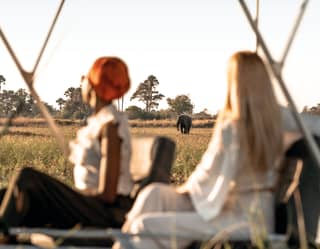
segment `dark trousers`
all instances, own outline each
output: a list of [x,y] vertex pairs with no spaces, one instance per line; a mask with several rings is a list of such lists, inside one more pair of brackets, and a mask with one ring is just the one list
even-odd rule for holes
[[7,189],[0,191],[0,198],[3,197],[0,209],[0,219],[10,227],[22,226],[33,227],[39,227],[48,226],[56,228],[71,228],[78,224],[87,227],[112,227],[117,228],[121,227],[125,219],[125,216],[133,204],[133,200],[128,197],[122,196],[118,196],[115,202],[111,204],[104,202],[98,197],[86,195],[75,190],[55,179],[45,174],[30,168],[24,168],[11,180]]

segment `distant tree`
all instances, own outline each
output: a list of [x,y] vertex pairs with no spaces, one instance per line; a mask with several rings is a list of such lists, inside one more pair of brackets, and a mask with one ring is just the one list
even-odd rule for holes
[[18,110],[17,111],[19,116],[32,116],[32,110],[34,107],[34,102],[33,98],[31,98],[30,94],[24,89],[20,88],[15,92],[15,96],[17,103]]
[[0,109],[1,115],[7,116],[8,114],[13,112],[20,116],[29,116],[31,111],[30,110],[30,106],[28,102],[29,95],[26,91],[25,89],[19,89],[19,90],[15,92],[12,90],[4,90],[1,94],[1,98]]
[[155,76],[151,75],[144,81],[145,82],[140,83],[137,89],[131,97],[130,100],[137,99],[145,104],[145,110],[146,112],[150,112],[155,109],[159,106],[159,101],[165,96],[157,91],[156,89],[159,84],[158,80]]
[[[7,116],[8,114],[13,112],[16,116],[33,117],[38,116],[40,113],[35,101],[31,95],[24,89],[20,88],[16,92],[12,90],[3,90],[2,94],[1,92],[0,94],[1,98],[0,107],[0,115],[3,116]],[[51,114],[55,114],[56,110],[51,106],[48,104],[44,102],[48,109]]]
[[193,114],[193,118],[196,119],[213,119],[213,115],[211,115],[209,114],[207,109],[205,108],[204,110],[198,113]]
[[46,102],[43,102],[43,103],[47,109],[50,114],[54,116],[58,113],[58,110],[51,105]]
[[3,91],[1,94],[0,110],[1,116],[6,116],[11,112],[16,111],[18,104],[18,100],[14,91],[12,90],[3,90]]
[[303,113],[309,112],[308,111],[308,106],[304,106],[302,112]]
[[157,112],[158,113],[159,119],[175,119],[177,115],[177,114],[170,109],[162,109]]
[[318,115],[320,115],[320,104],[315,105],[317,106],[313,106],[309,108],[306,106],[304,107],[302,112],[313,114]]
[[[58,111],[55,107],[54,107],[46,102],[43,102],[44,105],[47,109],[50,114],[55,117],[56,115],[57,117]],[[35,102],[32,107],[31,117],[37,117],[42,115],[42,112],[41,114],[40,110],[36,104]]]
[[57,105],[58,104],[60,112],[62,110],[64,105],[66,101],[64,99],[60,98],[56,100]]
[[64,92],[65,99],[60,98],[56,100],[56,104],[57,103],[61,105],[60,114],[63,118],[82,119],[86,118],[90,113],[90,107],[82,101],[81,93],[81,89],[80,87],[78,88],[70,87]]
[[5,85],[6,81],[6,80],[3,75],[0,75],[0,91],[1,93],[2,85]]
[[140,107],[136,106],[130,106],[128,107],[127,107],[125,111],[127,114],[129,119],[141,119],[143,116],[143,112],[144,112]]
[[167,102],[169,106],[171,111],[174,112],[179,115],[183,113],[190,114],[194,113],[193,112],[194,106],[191,102],[191,99],[186,95],[179,95],[174,98],[175,99],[167,98]]

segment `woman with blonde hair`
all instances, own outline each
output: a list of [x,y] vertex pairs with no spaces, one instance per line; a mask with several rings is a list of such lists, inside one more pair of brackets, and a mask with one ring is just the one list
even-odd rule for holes
[[[210,143],[200,162],[184,184],[178,187],[161,184],[153,184],[142,190],[129,213],[122,230],[133,234],[146,232],[155,235],[147,237],[132,236],[131,241],[136,248],[150,249],[155,248],[171,248],[172,242],[179,248],[183,248],[190,244],[194,238],[210,238],[220,232],[225,232],[234,239],[245,239],[262,236],[274,230],[274,188],[278,178],[278,167],[285,149],[293,142],[301,136],[289,110],[279,106],[273,90],[270,78],[262,59],[255,53],[247,51],[240,51],[231,56],[228,65],[228,85],[225,106],[219,114]],[[318,117],[304,116],[304,120],[313,132],[320,135],[320,121]],[[172,235],[169,239],[156,236],[162,233],[168,233]],[[183,239],[175,238],[177,232],[185,237]],[[292,135],[290,140],[283,140],[285,135]],[[122,247],[118,242],[113,248]],[[188,240],[188,236],[192,235],[192,239]]]
[[[129,90],[130,80],[127,66],[124,61],[116,57],[100,57],[94,61],[87,75],[82,78],[82,95],[84,102],[88,103],[93,110],[93,114],[88,118],[87,125],[79,130],[75,139],[70,142],[70,160],[74,165],[74,173],[75,189],[51,177],[30,167],[24,168],[14,176],[5,192],[0,209],[0,224],[5,235],[9,227],[25,226],[30,227],[39,227],[48,225],[57,228],[71,228],[76,225],[99,227],[121,227],[124,221],[125,215],[131,207],[133,200],[129,196],[133,186],[133,182],[129,168],[131,152],[131,144],[128,121],[125,114],[117,111],[112,101],[121,97]],[[108,139],[113,137],[112,144]]]

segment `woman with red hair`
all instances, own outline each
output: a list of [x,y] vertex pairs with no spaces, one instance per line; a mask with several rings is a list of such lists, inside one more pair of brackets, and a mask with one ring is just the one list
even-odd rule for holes
[[[128,121],[125,115],[117,111],[112,101],[123,96],[128,90],[130,86],[130,80],[127,66],[121,59],[114,57],[101,57],[94,62],[87,76],[82,77],[82,99],[92,107],[93,113],[88,119],[87,125],[79,130],[75,139],[70,142],[70,154],[69,159],[74,165],[74,172],[75,190],[54,178],[29,167],[21,170],[11,181],[6,191],[0,207],[0,222],[5,233],[6,228],[22,226],[33,227],[39,227],[47,225],[58,228],[71,228],[77,224],[84,226],[107,227],[121,227],[125,215],[132,205],[132,200],[129,196],[133,185],[129,169],[129,164],[131,152],[131,146]],[[113,144],[108,144],[108,136],[113,136],[115,141]],[[108,152],[115,152],[111,155],[119,155],[114,158],[107,158]]]

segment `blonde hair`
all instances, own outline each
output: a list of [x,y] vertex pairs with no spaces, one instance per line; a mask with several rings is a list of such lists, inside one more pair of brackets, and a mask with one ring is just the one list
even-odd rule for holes
[[242,157],[240,161],[243,166],[252,167],[259,170],[263,170],[273,166],[282,152],[282,127],[281,122],[280,109],[274,93],[271,81],[265,65],[260,57],[255,53],[247,51],[241,51],[236,53],[230,58],[228,66],[228,86],[226,102],[224,108],[220,113],[218,119],[218,123],[226,119],[236,120],[238,130],[241,152]]

